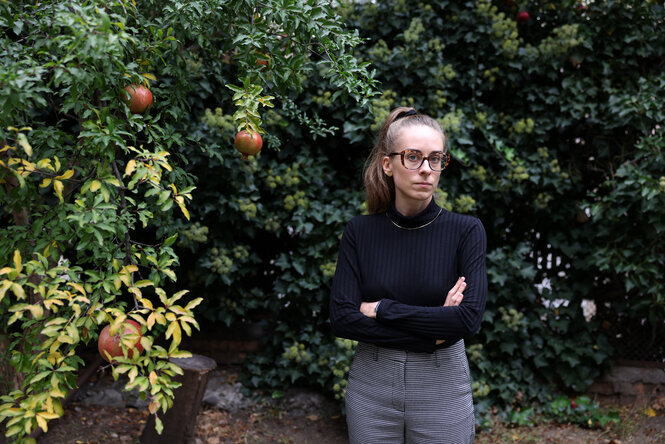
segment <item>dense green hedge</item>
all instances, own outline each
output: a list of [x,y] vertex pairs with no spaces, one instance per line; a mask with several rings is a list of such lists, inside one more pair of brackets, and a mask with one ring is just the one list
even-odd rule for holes
[[[332,132],[307,133],[289,104],[265,114],[266,129],[274,138],[256,161],[244,162],[229,154],[220,159],[188,153],[199,180],[192,214],[198,225],[181,227],[180,248],[192,258],[182,270],[189,277],[187,285],[205,295],[205,318],[230,324],[242,321],[262,322],[268,329],[264,353],[248,360],[246,384],[278,391],[292,383],[321,386],[341,396],[352,343],[332,339],[327,322],[328,295],[339,237],[348,218],[362,212],[361,170],[378,125],[393,106],[410,105],[439,119],[449,136],[453,161],[442,177],[439,201],[451,210],[479,216],[488,232],[489,299],[480,333],[468,344],[476,399],[483,410],[491,401],[514,407],[550,395],[553,388],[582,392],[608,365],[613,354],[600,320],[617,318],[616,314],[657,324],[665,317],[665,293],[660,275],[664,269],[664,196],[663,121],[665,34],[663,5],[645,1],[565,2],[530,1],[510,6],[502,1],[435,1],[414,5],[401,1],[343,3],[339,11],[367,40],[356,56],[374,65],[382,94],[373,103],[373,114],[335,98],[314,72],[302,93],[292,99],[307,116],[319,115]],[[212,110],[196,125],[202,139],[229,145],[228,110]],[[597,315],[585,321],[582,301],[595,302]],[[528,10],[531,19],[523,25],[515,20],[520,9]]]

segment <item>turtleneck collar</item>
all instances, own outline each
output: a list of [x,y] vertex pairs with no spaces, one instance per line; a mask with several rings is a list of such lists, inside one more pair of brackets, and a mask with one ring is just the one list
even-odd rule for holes
[[441,210],[441,209],[435,202],[433,197],[427,207],[419,213],[411,217],[402,215],[396,208],[394,202],[390,206],[386,213],[390,220],[401,227],[410,228],[415,228],[421,226],[430,222],[438,216]]

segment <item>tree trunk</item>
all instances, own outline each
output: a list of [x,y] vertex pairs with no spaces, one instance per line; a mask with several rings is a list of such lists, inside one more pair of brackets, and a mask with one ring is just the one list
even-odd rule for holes
[[213,359],[200,355],[195,354],[191,358],[173,359],[172,361],[183,369],[184,374],[177,379],[182,384],[174,393],[174,404],[162,417],[164,428],[161,435],[156,433],[154,416],[150,415],[140,438],[141,444],[168,443],[188,443],[194,441],[197,416],[211,371],[217,367]]

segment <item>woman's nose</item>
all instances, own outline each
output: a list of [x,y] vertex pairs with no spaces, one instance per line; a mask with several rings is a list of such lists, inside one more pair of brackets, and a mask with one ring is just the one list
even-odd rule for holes
[[429,159],[424,159],[422,164],[420,168],[419,167],[419,172],[422,173],[429,174],[433,171],[429,163]]

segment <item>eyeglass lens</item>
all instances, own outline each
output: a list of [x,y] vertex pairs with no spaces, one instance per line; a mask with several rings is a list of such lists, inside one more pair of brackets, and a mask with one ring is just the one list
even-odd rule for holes
[[[411,169],[419,169],[423,165],[425,158],[422,153],[415,151],[406,151],[403,155],[404,164],[406,168]],[[431,169],[434,170],[441,171],[445,166],[447,156],[444,154],[440,154],[434,153],[427,157],[428,162]]]

